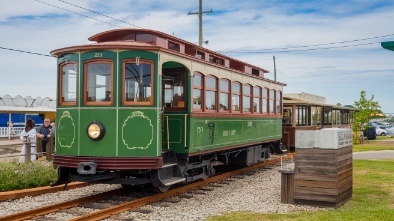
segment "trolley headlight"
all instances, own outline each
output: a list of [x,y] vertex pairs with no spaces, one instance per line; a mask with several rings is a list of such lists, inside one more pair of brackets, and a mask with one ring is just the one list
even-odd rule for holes
[[105,128],[102,123],[97,121],[92,121],[88,126],[86,131],[89,138],[93,140],[97,141],[101,139],[102,139],[105,134]]

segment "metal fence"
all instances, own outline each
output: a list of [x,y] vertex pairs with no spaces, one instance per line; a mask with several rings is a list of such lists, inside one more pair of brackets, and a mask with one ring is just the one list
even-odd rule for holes
[[12,128],[6,127],[0,127],[0,138],[4,138],[19,137],[21,132],[24,130],[24,127],[10,127]]

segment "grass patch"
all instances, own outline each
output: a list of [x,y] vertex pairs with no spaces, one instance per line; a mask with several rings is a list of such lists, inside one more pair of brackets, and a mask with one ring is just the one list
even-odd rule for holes
[[372,151],[389,150],[394,150],[394,146],[381,146],[377,143],[373,144],[369,144],[359,145],[353,145],[353,152],[357,152]]
[[0,192],[30,188],[32,188],[51,185],[49,184],[55,181],[57,177],[57,170],[53,168],[52,162],[46,161],[35,161],[28,163],[21,163],[14,161],[8,162],[0,162]]
[[387,135],[388,136],[376,136],[376,140],[385,140],[394,138],[394,137],[392,134],[391,136]]
[[297,212],[286,214],[278,214],[274,213],[266,214],[261,213],[241,212],[228,213],[220,216],[209,217],[206,221],[242,221],[249,220],[253,221],[278,220],[319,220],[328,221],[379,220],[393,220],[394,214],[394,160],[353,160],[353,197],[344,205],[337,209],[330,209],[313,212]]

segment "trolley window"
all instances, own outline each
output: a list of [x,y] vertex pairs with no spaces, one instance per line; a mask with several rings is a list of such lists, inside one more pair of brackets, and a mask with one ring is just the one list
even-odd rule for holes
[[269,92],[269,112],[270,114],[274,114],[275,112],[275,90],[271,89]]
[[193,79],[193,109],[202,111],[202,105],[201,107],[202,97],[202,91],[203,89],[202,84],[203,86],[202,81],[203,79],[201,75],[197,73],[195,73]]
[[220,111],[224,111],[228,112],[229,111],[230,103],[229,105],[230,89],[230,81],[225,79],[220,79],[220,83],[219,86],[220,90],[219,99],[219,109]]
[[318,106],[311,106],[311,125],[313,126],[320,125],[321,114],[320,111],[321,108]]
[[253,112],[256,113],[261,113],[261,87],[256,86],[254,87],[253,88]]
[[123,87],[122,90],[122,105],[153,105],[153,80],[153,62],[151,61],[141,60],[129,59],[123,61],[122,82]]
[[241,93],[240,89],[241,87],[240,83],[236,82],[233,82],[232,85],[232,111],[240,111],[240,97]]
[[77,63],[75,62],[68,62],[60,65],[59,88],[59,105],[62,106],[74,106],[76,105],[77,95],[77,84],[78,74]]
[[113,77],[113,65],[112,61],[108,60],[97,60],[85,63],[84,66],[84,105],[113,105],[113,85],[112,81]]
[[242,90],[243,98],[243,112],[246,113],[251,112],[251,86],[249,85],[243,85],[243,92]]
[[327,107],[323,107],[323,125],[332,125],[332,108],[330,107],[325,106]]
[[268,88],[263,88],[262,93],[262,112],[264,113],[268,113]]
[[211,76],[206,76],[205,81],[206,79],[206,88],[205,86],[206,92],[206,98],[205,100],[206,110],[217,110],[216,102],[217,88],[217,80],[215,77]]
[[296,126],[307,126],[308,118],[308,107],[303,105],[297,105],[296,108]]
[[276,110],[276,114],[280,114],[282,113],[281,104],[281,91],[277,91],[276,94],[275,101],[276,105],[275,103]]

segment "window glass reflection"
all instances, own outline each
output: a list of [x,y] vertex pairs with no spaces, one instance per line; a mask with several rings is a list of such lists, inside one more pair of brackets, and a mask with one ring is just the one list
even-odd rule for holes
[[111,101],[111,97],[112,89],[111,85],[112,67],[111,69],[112,64],[108,63],[91,63],[87,65],[87,100],[96,102]]
[[61,97],[63,102],[76,102],[77,92],[77,65],[75,64],[68,64],[63,66],[62,67],[62,92]]
[[124,86],[125,90],[124,95],[126,101],[139,102],[144,102],[151,101],[152,91],[152,79],[151,75],[152,71],[152,64],[147,64],[141,63],[137,65],[136,63],[125,63],[125,78],[124,80],[125,84]]

